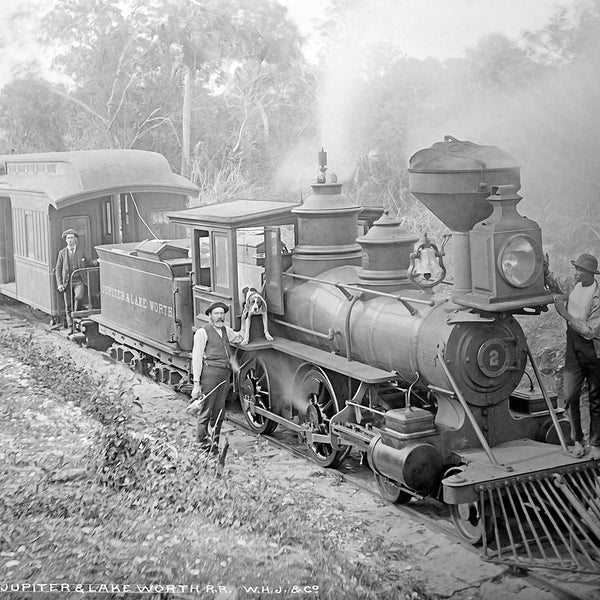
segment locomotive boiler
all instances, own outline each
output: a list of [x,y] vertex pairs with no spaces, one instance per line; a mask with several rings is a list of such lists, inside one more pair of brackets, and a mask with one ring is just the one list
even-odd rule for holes
[[[320,173],[311,195],[301,203],[237,200],[170,213],[170,222],[189,228],[189,259],[175,259],[161,249],[110,248],[99,252],[108,264],[100,266],[103,303],[115,313],[95,317],[101,332],[117,338],[117,352],[139,362],[140,351],[146,352],[149,370],[166,372],[183,386],[189,382],[190,350],[185,330],[206,324],[205,308],[217,300],[228,305],[232,326],[239,326],[243,307],[242,289],[252,284],[266,296],[272,340],[264,339],[261,328],[252,329],[249,345],[238,345],[234,358],[234,383],[247,424],[257,433],[270,434],[279,426],[296,433],[316,463],[334,468],[353,452],[369,463],[383,498],[400,503],[433,495],[446,503],[459,533],[472,543],[483,543],[485,553],[498,560],[520,564],[539,564],[597,572],[600,509],[597,462],[573,458],[568,452],[569,425],[545,385],[517,318],[535,318],[553,299],[544,287],[542,239],[539,225],[519,213],[520,168],[513,158],[498,148],[447,138],[413,155],[409,167],[410,191],[450,229],[453,253],[451,282],[446,272],[444,245],[409,231],[394,216],[379,209],[359,207],[342,192],[342,183],[327,180],[326,152],[319,153]],[[160,328],[146,328],[148,316],[136,316],[162,289],[166,306]],[[122,298],[113,289],[133,289],[135,301],[120,318]],[[148,271],[161,276],[164,285],[135,283],[135,278],[146,279]],[[180,276],[173,269],[173,260],[182,262]]]

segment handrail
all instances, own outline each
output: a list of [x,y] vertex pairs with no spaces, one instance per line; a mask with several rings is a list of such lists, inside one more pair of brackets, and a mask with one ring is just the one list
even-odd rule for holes
[[70,295],[71,305],[71,313],[78,311],[74,311],[74,300],[73,279],[74,275],[79,273],[83,273],[86,279],[86,284],[88,297],[88,301],[90,305],[90,309],[93,309],[92,304],[92,300],[90,292],[90,276],[91,272],[95,271],[99,271],[99,266],[87,266],[85,267],[80,267],[73,270],[69,277],[69,283],[68,283]]
[[425,300],[417,298],[406,297],[361,287],[354,284],[349,284],[329,281],[317,278],[296,274],[297,273],[284,272],[283,275],[289,277],[306,281],[311,281],[349,290],[356,291],[396,300],[402,303],[412,316],[418,312],[408,303],[424,304],[428,306],[433,306],[436,304],[431,300]]
[[556,430],[562,449],[566,453],[568,453],[568,448],[565,437],[561,428],[553,406],[542,379],[536,362],[527,341],[525,339],[525,345],[527,353],[539,386],[549,411],[551,419]]
[[279,319],[271,318],[271,322],[281,325],[318,337],[331,341],[332,337],[328,334],[326,334],[313,330],[294,324]]
[[179,292],[179,288],[175,288],[173,291],[172,295],[173,299],[173,319],[176,325],[180,328],[182,327],[182,323],[177,314],[177,308],[176,297]]
[[352,406],[359,409],[360,410],[365,410],[376,414],[385,417],[386,413],[387,412],[380,411],[369,406],[359,404],[355,402],[351,401],[346,401],[346,405],[348,406]]
[[445,346],[441,342],[438,346],[438,352],[437,356],[441,366],[453,389],[456,397],[460,403],[467,417],[470,422],[479,441],[493,466],[500,468],[509,472],[513,471],[513,467],[509,465],[502,465],[497,461],[474,416],[445,363],[444,354]]

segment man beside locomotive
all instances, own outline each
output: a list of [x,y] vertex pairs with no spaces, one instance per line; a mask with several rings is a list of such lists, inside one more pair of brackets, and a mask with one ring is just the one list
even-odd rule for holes
[[[206,451],[218,453],[220,430],[224,417],[225,403],[229,389],[229,383],[231,375],[231,342],[242,342],[242,334],[225,325],[225,315],[230,308],[222,302],[215,302],[206,309],[205,313],[209,318],[209,323],[195,332],[192,353],[192,369],[194,385],[192,393],[192,402],[187,410],[193,414],[199,411],[198,416],[196,439]],[[212,428],[212,448],[208,430],[209,424]]]
[[[86,285],[82,272],[74,273],[77,269],[88,266],[87,259],[77,245],[78,235],[76,231],[72,229],[67,229],[62,234],[62,238],[66,243],[66,247],[60,250],[58,254],[55,270],[55,275],[58,291],[63,293],[64,298],[67,326],[72,333],[72,321],[71,310],[78,310],[80,303],[82,303],[86,292]],[[74,308],[71,304],[71,291],[69,288],[69,282],[71,282],[74,302]]]
[[600,460],[600,286],[594,276],[599,274],[597,258],[590,254],[584,253],[577,260],[571,261],[575,268],[575,275],[567,278],[559,278],[550,272],[546,260],[544,274],[547,287],[556,294],[554,300],[556,311],[567,322],[567,339],[563,387],[566,407],[569,415],[574,443],[573,454],[578,457],[584,456],[584,437],[581,424],[580,395],[583,382],[587,379],[589,403],[591,459]]

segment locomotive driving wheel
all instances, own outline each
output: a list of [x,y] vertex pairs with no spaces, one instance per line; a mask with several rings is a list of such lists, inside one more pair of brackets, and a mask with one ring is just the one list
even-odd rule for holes
[[[335,389],[330,379],[324,371],[316,366],[301,370],[297,375],[297,381],[303,397],[308,405],[306,411],[306,423],[311,428],[312,432],[324,435],[330,435],[330,420],[339,410],[339,404]],[[309,443],[308,450],[311,457],[319,464],[324,467],[336,467],[345,459],[350,450],[350,446],[344,446],[338,450],[330,443],[318,441]]]
[[271,420],[255,411],[256,406],[270,411],[271,404],[270,397],[270,384],[267,369],[263,360],[258,356],[253,356],[243,364],[238,375],[238,391],[241,407],[245,418],[249,426],[257,434],[269,434],[277,428],[277,422]]

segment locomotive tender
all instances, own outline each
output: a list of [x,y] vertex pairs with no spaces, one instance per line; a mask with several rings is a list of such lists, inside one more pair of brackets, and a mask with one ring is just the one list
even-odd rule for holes
[[516,315],[538,315],[553,299],[544,288],[542,240],[539,225],[518,213],[520,174],[515,159],[498,149],[447,138],[415,154],[409,163],[410,190],[451,229],[454,258],[452,286],[445,281],[444,250],[426,237],[419,239],[388,213],[355,205],[342,193],[342,184],[327,180],[325,152],[319,153],[321,172],[311,195],[301,203],[237,200],[169,213],[171,224],[188,228],[189,238],[98,245],[102,310],[90,318],[101,333],[113,339],[111,355],[185,391],[190,385],[192,333],[206,323],[205,308],[216,300],[228,304],[232,327],[240,326],[243,287],[261,288],[268,302],[272,341],[264,340],[261,327],[253,331],[249,345],[236,347],[234,383],[247,424],[257,433],[272,433],[278,425],[298,433],[316,463],[336,467],[354,450],[367,460],[383,498],[400,503],[431,495],[445,501],[459,533],[471,543],[483,543],[485,554],[502,562],[597,572],[600,508],[597,462],[573,458],[567,451],[570,429],[555,401],[547,392]]

